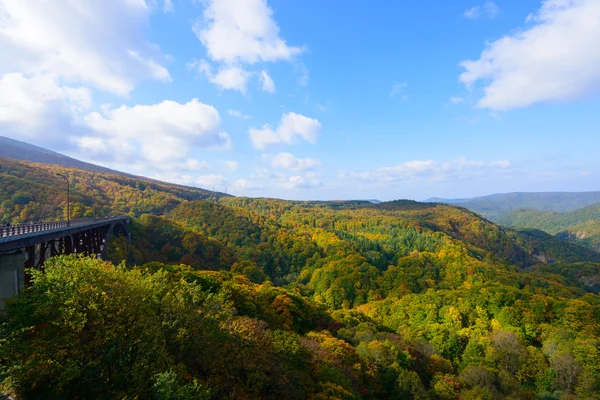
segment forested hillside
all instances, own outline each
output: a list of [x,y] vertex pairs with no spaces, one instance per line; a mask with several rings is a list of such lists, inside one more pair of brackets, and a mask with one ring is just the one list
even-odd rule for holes
[[543,230],[551,234],[556,234],[572,226],[578,225],[590,221],[600,221],[600,202],[568,213],[542,212],[531,209],[520,209],[512,212],[501,218],[498,222],[504,225],[519,228],[533,228]]
[[[600,398],[600,254],[536,230],[517,231],[499,226],[468,210],[444,204],[398,201],[375,204],[364,201],[340,202],[306,202],[228,197],[200,201],[181,188],[140,188],[141,180],[122,186],[153,211],[169,206],[166,216],[143,215],[133,220],[131,244],[118,236],[109,243],[109,263],[85,258],[65,257],[53,259],[44,273],[36,273],[33,287],[8,305],[0,330],[0,374],[5,390],[25,398],[52,397],[64,398],[249,399],[260,398],[311,399],[542,399]],[[24,183],[49,172],[43,166],[16,164],[29,172],[20,178]],[[18,204],[14,203],[2,212],[15,216]],[[125,205],[106,202],[111,210]]]
[[435,199],[437,201],[464,207],[480,214],[493,221],[497,221],[510,213],[519,209],[527,208],[543,212],[548,211],[559,213],[567,213],[600,202],[600,192],[541,192],[537,193],[518,192],[514,193],[496,194],[468,199]]
[[120,214],[165,213],[184,200],[195,200],[222,197],[226,194],[195,188],[171,184],[148,179],[75,169],[52,165],[26,162],[4,158],[0,158],[0,223],[15,223],[39,220],[53,220],[66,219],[67,188],[66,181],[56,174],[62,174],[69,177],[71,193],[70,200],[71,218],[91,218],[95,215],[99,217]]
[[588,221],[580,224],[570,226],[556,235],[559,239],[571,241],[594,250],[600,252],[600,220],[596,220],[592,221]]
[[542,212],[531,209],[522,209],[516,210],[502,217],[498,222],[504,225],[519,228],[532,228],[542,230],[548,233],[555,235],[560,238],[572,241],[595,250],[600,250],[600,202],[568,213]]

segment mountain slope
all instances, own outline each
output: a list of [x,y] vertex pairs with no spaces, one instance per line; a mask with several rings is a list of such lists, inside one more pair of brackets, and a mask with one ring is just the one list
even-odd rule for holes
[[600,202],[574,211],[565,213],[547,212],[541,212],[537,210],[529,209],[520,209],[512,212],[499,219],[498,223],[508,226],[520,228],[531,228],[543,230],[551,234],[555,234],[567,229],[572,226],[578,225],[590,221],[600,221]]
[[524,208],[528,208],[540,211],[550,211],[560,213],[573,211],[600,202],[600,192],[538,192],[540,193],[514,192],[516,193],[496,194],[468,199],[437,199],[434,201],[460,206],[476,212],[493,221],[497,221],[501,218],[513,211]]
[[107,168],[86,162],[40,147],[28,143],[5,137],[0,136],[0,159],[4,158],[14,160],[38,163],[59,166],[92,172],[100,172],[116,176],[138,179],[147,182],[152,182],[158,185],[184,189],[190,191],[196,191],[212,195],[218,197],[230,195],[218,192],[214,193],[208,190],[182,185],[168,183]]
[[0,136],[0,158],[8,158],[18,160],[55,165],[95,172],[103,172],[116,175],[129,176],[133,175],[103,167],[93,164],[81,161],[61,154],[53,151],[24,142],[9,138]]
[[594,221],[588,221],[581,224],[570,226],[564,230],[556,234],[558,238],[571,241],[594,250],[600,252],[600,220],[596,220]]
[[499,219],[498,223],[517,228],[530,228],[542,230],[548,233],[556,235],[558,238],[574,242],[597,251],[600,250],[600,202],[568,213],[542,212],[530,209],[520,209],[512,212]]
[[167,212],[184,201],[216,198],[229,195],[197,188],[176,185],[138,177],[68,168],[58,166],[0,158],[0,223],[15,223],[38,220],[66,219],[66,182],[57,173],[69,176],[71,193],[71,219],[77,218],[121,214],[162,213]]
[[114,236],[108,246],[113,262],[127,261],[117,268],[96,260],[71,257],[53,259],[44,273],[37,274],[33,287],[8,305],[0,330],[0,380],[22,398],[37,398],[48,392],[64,398],[93,398],[90,389],[118,398],[143,394],[144,398],[324,398],[357,399],[411,398],[453,399],[460,398],[501,399],[532,398],[559,399],[564,393],[580,398],[600,398],[600,295],[600,255],[537,230],[519,231],[502,227],[460,206],[402,200],[376,204],[365,201],[310,202],[224,197],[206,199],[204,192],[138,179],[3,159],[0,188],[3,215],[39,218],[46,204],[64,205],[64,183],[54,175],[57,171],[71,176],[77,213],[91,213],[90,193],[95,193],[99,212],[167,212],[162,216],[142,215],[132,223],[133,242]]

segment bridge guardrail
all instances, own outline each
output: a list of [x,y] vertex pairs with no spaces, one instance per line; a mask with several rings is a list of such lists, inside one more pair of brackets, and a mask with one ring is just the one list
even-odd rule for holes
[[106,221],[125,218],[123,217],[106,217],[102,218],[95,218],[71,220],[69,224],[67,221],[39,222],[32,222],[17,224],[8,224],[0,226],[0,238],[12,237],[30,233],[41,232],[55,229],[78,226],[96,222]]

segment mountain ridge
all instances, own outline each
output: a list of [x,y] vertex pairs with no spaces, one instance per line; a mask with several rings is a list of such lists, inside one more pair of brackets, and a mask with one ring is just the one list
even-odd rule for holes
[[559,213],[570,212],[600,202],[600,191],[588,191],[584,192],[520,192],[500,193],[466,199],[452,199],[432,198],[425,201],[433,201],[451,204],[466,208],[478,213],[493,221],[497,221],[509,213],[518,209],[529,208],[541,211],[550,211]]
[[82,161],[45,148],[11,138],[0,136],[0,159],[5,158],[14,160],[38,163],[59,166],[92,172],[100,172],[129,178],[133,178],[182,188],[216,193],[217,196],[232,195],[225,193],[212,191],[208,189],[166,182],[151,178],[132,174],[100,166],[95,164]]

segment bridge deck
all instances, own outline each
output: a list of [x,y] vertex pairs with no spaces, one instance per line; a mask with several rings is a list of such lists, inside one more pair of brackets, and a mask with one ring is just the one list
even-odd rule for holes
[[40,224],[23,224],[7,227],[0,227],[0,252],[6,252],[57,239],[69,235],[112,224],[116,222],[122,222],[127,223],[130,218],[123,216],[97,219],[85,219],[75,220],[68,224],[64,221],[44,223]]

